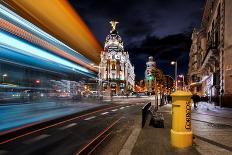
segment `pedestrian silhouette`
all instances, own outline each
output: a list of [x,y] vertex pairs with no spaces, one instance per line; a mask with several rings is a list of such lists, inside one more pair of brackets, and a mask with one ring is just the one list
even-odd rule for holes
[[193,94],[191,98],[193,101],[195,110],[197,108],[197,104],[200,100],[200,96],[196,94]]

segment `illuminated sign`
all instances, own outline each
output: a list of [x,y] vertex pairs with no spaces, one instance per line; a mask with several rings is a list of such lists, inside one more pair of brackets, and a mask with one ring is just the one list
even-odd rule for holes
[[109,46],[108,49],[118,49],[118,46]]

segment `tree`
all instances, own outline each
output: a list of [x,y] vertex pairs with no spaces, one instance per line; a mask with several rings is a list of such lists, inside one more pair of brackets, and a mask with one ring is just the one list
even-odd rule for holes
[[[161,103],[159,104],[163,104],[163,92],[164,94],[163,88],[162,88],[165,82],[165,77],[163,73],[160,69],[156,68],[155,67],[152,71],[152,74],[154,78],[155,92],[156,95],[158,95],[158,92],[157,85],[160,85],[160,89],[159,89],[160,91]],[[157,105],[158,103],[158,96],[157,98]]]
[[165,80],[164,78],[165,78],[163,73],[160,69],[156,68],[155,67],[152,71],[152,76],[156,79],[156,83],[159,84],[163,84]]

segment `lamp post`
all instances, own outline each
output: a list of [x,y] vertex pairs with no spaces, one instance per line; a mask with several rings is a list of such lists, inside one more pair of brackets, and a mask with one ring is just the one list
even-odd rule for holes
[[[176,80],[172,79],[174,78],[169,75],[164,75],[165,77],[169,77],[174,81],[172,83]],[[173,84],[171,85],[173,86]],[[174,87],[172,87],[172,88],[173,88]]]
[[183,91],[185,87],[184,75],[182,74],[178,76],[182,78],[183,86]]
[[7,74],[6,73],[2,75],[3,82],[4,84],[4,80],[6,76],[7,78]]
[[177,61],[171,61],[171,65],[175,65],[175,88],[177,91]]
[[100,77],[101,73],[100,72],[100,68],[105,68],[100,66],[101,65],[97,66],[93,64],[91,64],[93,67],[98,68],[98,77],[99,91],[99,97],[101,94],[102,86],[101,88],[102,84],[102,79]]

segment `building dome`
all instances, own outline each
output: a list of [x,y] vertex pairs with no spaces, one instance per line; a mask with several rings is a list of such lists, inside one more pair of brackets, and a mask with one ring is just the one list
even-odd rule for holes
[[151,68],[156,66],[156,62],[154,61],[153,56],[149,56],[148,60],[146,64],[148,68]]
[[119,22],[110,22],[112,26],[112,30],[111,30],[109,35],[107,35],[105,43],[104,49],[109,52],[115,51],[116,52],[122,52],[124,51],[124,47],[123,44],[122,39],[118,34],[117,30],[115,29],[116,25]]

